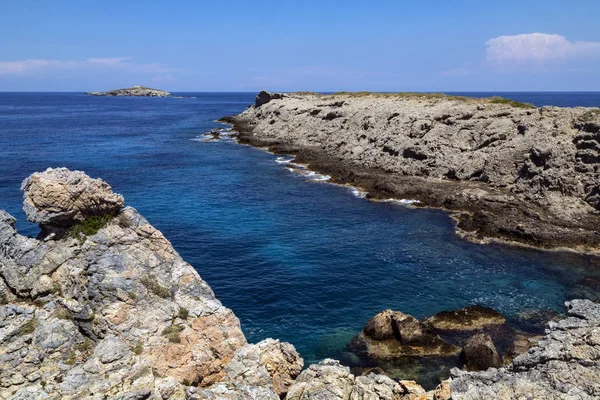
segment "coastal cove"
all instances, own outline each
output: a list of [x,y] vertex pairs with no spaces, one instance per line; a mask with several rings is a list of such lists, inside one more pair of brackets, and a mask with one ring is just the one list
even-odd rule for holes
[[[37,235],[38,227],[26,222],[21,210],[20,183],[30,173],[58,165],[86,171],[90,176],[103,178],[172,242],[175,248],[211,286],[220,300],[240,318],[245,335],[251,343],[270,336],[293,343],[308,364],[326,357],[338,358],[344,346],[364,325],[371,316],[387,307],[420,317],[477,303],[495,308],[510,318],[527,309],[550,309],[561,312],[564,300],[580,297],[598,300],[600,285],[599,259],[565,253],[552,253],[495,245],[480,245],[464,241],[454,233],[453,220],[442,210],[414,209],[387,203],[373,203],[353,195],[348,188],[323,184],[292,173],[276,162],[277,156],[230,141],[203,142],[202,135],[218,125],[214,120],[241,112],[254,98],[255,94],[185,94],[191,98],[173,99],[120,99],[86,97],[82,94],[30,94],[0,94],[0,189],[1,207],[18,218],[16,227],[22,234]],[[564,105],[597,105],[597,100],[588,100],[591,104],[559,104]]]

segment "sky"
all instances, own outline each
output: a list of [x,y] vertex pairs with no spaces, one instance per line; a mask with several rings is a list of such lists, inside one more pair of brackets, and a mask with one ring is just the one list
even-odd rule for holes
[[190,91],[343,91],[600,91],[600,0],[491,1],[449,0],[397,1],[321,1],[148,0],[58,1],[0,0],[0,91],[98,91],[137,85],[143,85],[175,92]]

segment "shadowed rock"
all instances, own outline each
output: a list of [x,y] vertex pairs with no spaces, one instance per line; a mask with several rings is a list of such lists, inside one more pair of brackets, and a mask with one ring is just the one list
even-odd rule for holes
[[461,356],[463,360],[465,369],[473,371],[478,371],[485,370],[491,367],[497,368],[501,366],[501,361],[496,349],[496,348],[489,335],[482,333],[472,336],[466,343],[462,350]]

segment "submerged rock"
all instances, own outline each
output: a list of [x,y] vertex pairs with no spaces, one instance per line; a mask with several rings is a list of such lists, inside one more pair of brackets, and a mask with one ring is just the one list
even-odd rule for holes
[[427,318],[424,322],[433,328],[440,331],[458,331],[477,330],[491,326],[505,324],[505,319],[503,315],[491,308],[475,305],[452,311],[443,311],[438,313],[431,317]]

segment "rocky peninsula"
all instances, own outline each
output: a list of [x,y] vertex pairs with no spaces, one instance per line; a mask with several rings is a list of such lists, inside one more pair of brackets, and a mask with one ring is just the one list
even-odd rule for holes
[[[41,231],[37,239],[20,235],[14,228],[15,218],[0,210],[0,399],[202,399],[377,400],[433,400],[499,398],[587,399],[600,397],[600,305],[582,299],[567,303],[569,318],[549,324],[545,337],[506,367],[479,372],[452,371],[453,377],[428,392],[413,381],[396,380],[372,370],[358,376],[337,361],[328,359],[302,370],[304,362],[291,344],[268,338],[256,344],[247,343],[236,316],[218,300],[196,269],[181,259],[168,240],[101,179],[93,179],[82,172],[58,168],[31,175],[23,183],[25,213],[30,221],[40,224]],[[459,325],[472,331],[489,326],[502,326],[504,319],[489,309],[471,308],[451,313],[441,313],[422,322],[400,312],[384,311],[373,318],[357,338],[367,340],[369,349],[382,349],[381,343],[390,343],[403,351],[417,351],[426,342],[454,356],[460,348],[435,335]],[[499,366],[499,359],[485,349],[492,349],[491,336],[465,345],[469,360]]]
[[288,94],[261,92],[257,97],[255,105],[242,113],[222,120],[232,124],[240,142],[267,148],[276,153],[294,155],[298,163],[308,164],[311,169],[331,176],[333,182],[355,186],[368,192],[368,197],[375,200],[392,198],[418,200],[417,206],[437,207],[451,211],[461,235],[476,242],[500,241],[549,249],[566,249],[593,254],[600,253],[600,108],[537,107],[500,98],[480,99],[441,95],[402,93],[397,94],[343,93],[324,95],[313,93],[292,93]]
[[86,92],[87,95],[98,96],[106,96],[129,97],[173,97],[169,92],[165,91],[142,86],[134,86],[130,88],[128,88],[111,90],[106,92]]

